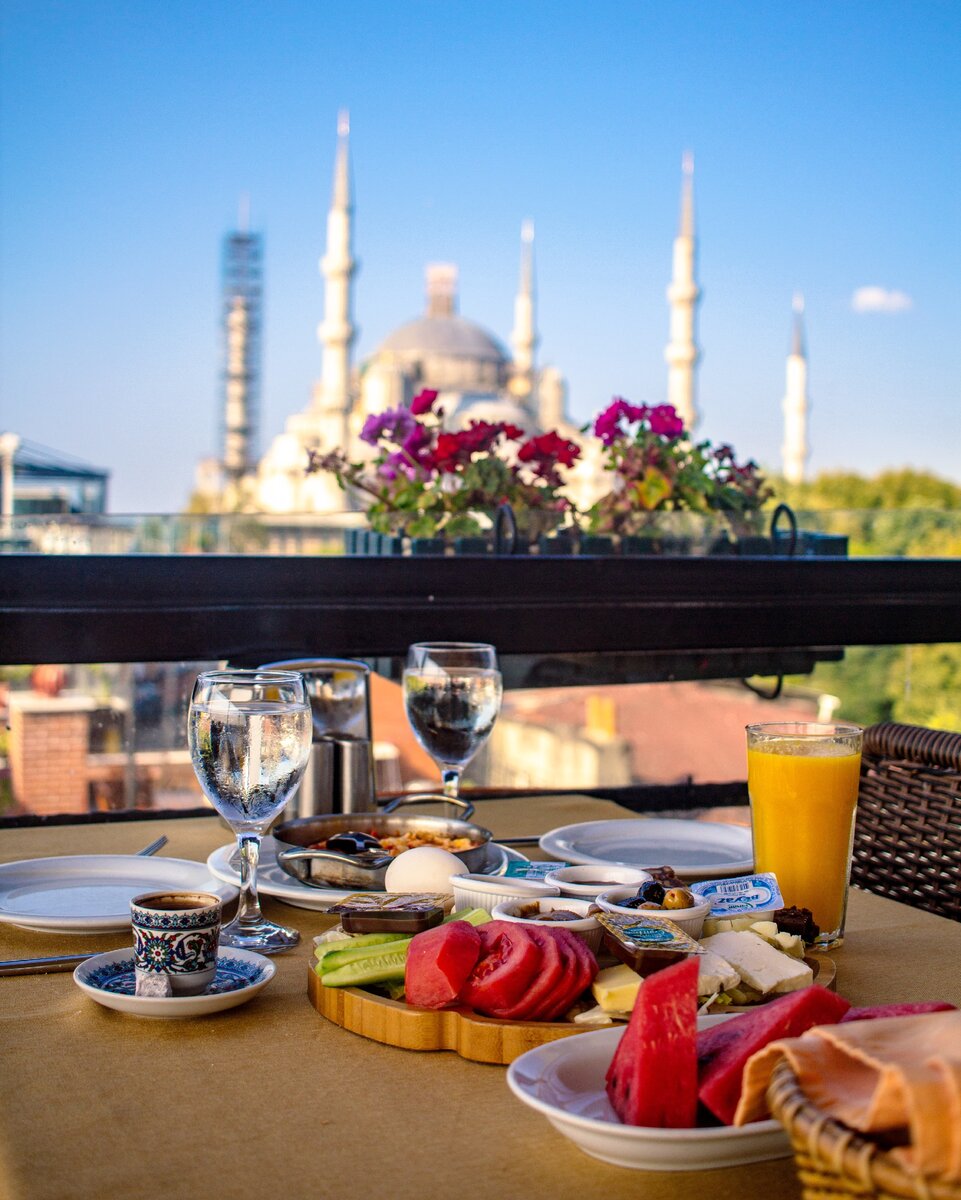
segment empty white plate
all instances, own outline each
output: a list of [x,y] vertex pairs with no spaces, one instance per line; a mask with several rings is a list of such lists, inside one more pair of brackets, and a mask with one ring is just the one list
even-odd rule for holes
[[668,865],[684,878],[742,874],[754,869],[751,827],[697,820],[642,818],[604,820],[568,825],[551,831],[540,838],[540,847],[554,858],[578,864],[617,864],[646,869]]
[[130,899],[141,893],[162,889],[213,892],[226,903],[235,899],[239,889],[216,878],[205,864],[180,859],[134,855],[79,855],[19,861],[0,865],[0,921],[44,932],[81,934],[130,929]]

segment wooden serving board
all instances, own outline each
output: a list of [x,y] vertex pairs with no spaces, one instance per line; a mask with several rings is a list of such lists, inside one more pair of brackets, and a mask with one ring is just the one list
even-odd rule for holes
[[[567,1022],[520,1022],[486,1018],[466,1008],[435,1010],[417,1008],[359,988],[325,988],[312,968],[308,966],[308,996],[313,1006],[329,1020],[347,1030],[381,1043],[416,1051],[452,1050],[467,1060],[506,1065],[527,1051],[550,1041],[599,1028],[595,1025]],[[829,954],[811,953],[803,960],[813,968],[814,983],[835,990],[836,964]],[[713,1011],[730,1014],[755,1011],[760,1005],[722,1006]]]
[[418,1008],[357,988],[325,988],[313,969],[308,967],[308,996],[314,1007],[329,1020],[349,1031],[382,1043],[416,1051],[450,1050],[471,1061],[506,1065],[527,1051],[548,1042],[585,1031],[586,1027],[567,1022],[532,1022],[506,1021],[483,1017],[466,1008],[435,1010]]

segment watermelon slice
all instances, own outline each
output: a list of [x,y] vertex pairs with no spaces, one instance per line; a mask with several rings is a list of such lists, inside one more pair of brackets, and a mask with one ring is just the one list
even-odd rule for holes
[[453,921],[416,934],[408,948],[405,969],[405,993],[408,1004],[426,1008],[441,1009],[455,1002],[475,965],[481,952],[481,940],[476,928],[465,921]]
[[850,1008],[840,1019],[840,1023],[857,1020],[867,1020],[892,1017],[924,1014],[933,1012],[955,1010],[956,1006],[948,1002],[935,1001],[912,1003],[910,1002]]
[[697,1037],[697,1053],[699,1072],[698,1096],[705,1107],[725,1124],[732,1124],[741,1092],[743,1067],[749,1057],[772,1041],[799,1036],[814,1025],[836,1024],[850,1007],[850,1002],[817,984],[783,996],[758,1007],[754,1012],[741,1014],[701,1032]]
[[628,1026],[620,1041],[606,1076],[607,1093],[617,1115],[625,1124],[664,1128],[692,1128],[695,1123],[697,1104],[697,1077],[696,1028],[698,963],[695,955],[646,978],[639,990]]

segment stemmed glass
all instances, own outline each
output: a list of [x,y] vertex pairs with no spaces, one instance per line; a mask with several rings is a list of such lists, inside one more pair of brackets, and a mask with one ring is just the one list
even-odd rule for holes
[[461,773],[489,736],[500,708],[502,684],[494,647],[488,644],[459,642],[424,642],[409,647],[403,681],[407,716],[416,738],[441,769],[444,797],[457,800]]
[[188,738],[194,770],[206,797],[237,834],[240,857],[241,890],[236,917],[221,930],[221,944],[270,954],[289,949],[299,941],[299,932],[265,919],[260,909],[256,878],[262,834],[296,791],[308,761],[312,731],[311,714],[303,678],[298,672],[230,669],[200,674],[194,686],[188,717]]

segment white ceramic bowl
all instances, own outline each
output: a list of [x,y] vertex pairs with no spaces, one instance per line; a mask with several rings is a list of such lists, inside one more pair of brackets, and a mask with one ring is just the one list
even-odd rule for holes
[[705,919],[710,911],[710,904],[706,902],[687,909],[638,909],[624,906],[621,902],[635,896],[637,891],[636,887],[618,887],[597,896],[596,901],[597,906],[609,912],[634,916],[641,916],[655,920],[670,920],[687,934],[696,939],[700,937]]
[[587,899],[593,899],[599,894],[617,886],[633,886],[635,890],[643,883],[651,879],[651,875],[647,871],[622,865],[581,865],[559,868],[546,874],[545,880],[557,886],[561,895]]
[[[619,1026],[556,1040],[529,1051],[509,1065],[506,1082],[520,1100],[545,1116],[559,1132],[592,1157],[627,1168],[657,1171],[689,1171],[723,1168],[791,1156],[788,1136],[776,1120],[766,1120],[743,1126],[688,1129],[655,1129],[621,1124],[612,1110],[605,1089],[605,1073],[625,1027]],[[727,1016],[698,1018],[698,1029],[705,1028]],[[690,1194],[683,1186],[674,1189],[675,1195]]]
[[530,899],[498,904],[492,911],[493,919],[540,925],[546,927],[566,929],[582,939],[595,954],[599,949],[603,930],[595,917],[589,915],[591,901],[561,897],[542,899],[538,901],[541,911],[552,911],[562,909],[577,913],[578,919],[570,921],[540,920],[536,917],[521,915],[519,910],[531,903]]
[[489,912],[500,903],[555,897],[559,896],[559,888],[546,882],[516,878],[494,877],[478,874],[464,874],[451,877],[455,909],[480,908]]

